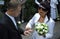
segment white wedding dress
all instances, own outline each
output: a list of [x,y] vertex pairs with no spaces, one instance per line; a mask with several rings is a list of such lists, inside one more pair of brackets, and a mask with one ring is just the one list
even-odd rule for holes
[[[49,39],[49,38],[52,38],[53,35],[53,30],[55,25],[55,22],[52,20],[52,18],[50,18],[50,20],[48,21],[48,19],[46,15],[45,19],[44,19],[44,23],[46,23],[48,25],[49,28],[48,30],[50,31],[46,34],[46,37],[44,38],[43,36],[40,35],[38,35],[38,33],[34,30],[32,35],[32,39]],[[27,23],[26,27],[32,28],[34,24],[36,24],[37,23],[40,17],[39,13],[37,13],[32,17],[32,19],[29,20],[29,22]],[[48,22],[47,21],[48,21]],[[47,22],[47,23],[46,22]]]

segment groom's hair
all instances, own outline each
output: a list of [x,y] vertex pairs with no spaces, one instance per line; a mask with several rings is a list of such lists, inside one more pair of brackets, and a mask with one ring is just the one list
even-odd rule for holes
[[7,9],[15,9],[19,6],[17,5],[21,5],[19,1],[17,0],[13,0],[9,1],[7,5]]

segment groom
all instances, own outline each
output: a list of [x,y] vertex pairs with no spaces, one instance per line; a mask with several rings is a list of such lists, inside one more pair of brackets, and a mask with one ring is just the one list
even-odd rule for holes
[[10,2],[8,2],[7,6],[7,10],[3,15],[2,19],[0,21],[0,39],[22,39],[21,34],[26,35],[30,34],[29,33],[29,31],[25,31],[18,27],[17,24],[17,23],[14,17],[17,17],[20,13],[22,5],[24,4],[22,0],[10,0]]

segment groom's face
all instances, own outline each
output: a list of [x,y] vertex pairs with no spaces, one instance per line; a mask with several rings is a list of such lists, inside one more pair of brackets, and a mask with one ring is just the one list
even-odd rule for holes
[[14,12],[14,16],[16,17],[20,14],[21,10],[21,6],[19,4],[17,8]]
[[12,14],[11,12],[12,16],[17,17],[20,13],[21,9],[21,5],[20,6],[19,4],[15,10],[13,9],[11,10]]

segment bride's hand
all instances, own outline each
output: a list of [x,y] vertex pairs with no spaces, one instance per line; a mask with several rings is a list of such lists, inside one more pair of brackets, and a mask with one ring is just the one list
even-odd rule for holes
[[25,30],[24,35],[27,36],[31,34],[32,30],[29,28],[25,28]]
[[25,30],[30,32],[31,34],[32,30],[32,29],[27,27],[26,29],[25,27]]

